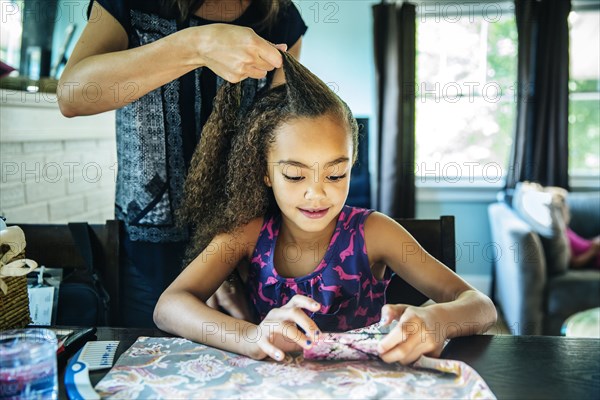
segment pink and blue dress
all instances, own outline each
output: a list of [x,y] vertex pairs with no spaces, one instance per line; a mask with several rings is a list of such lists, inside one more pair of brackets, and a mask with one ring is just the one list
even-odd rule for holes
[[258,317],[262,321],[271,309],[283,306],[296,294],[305,295],[319,302],[322,306],[318,312],[312,313],[307,311],[322,331],[340,332],[367,326],[379,321],[382,307],[385,303],[385,291],[392,275],[391,271],[387,268],[383,280],[377,280],[372,274],[365,244],[364,225],[366,219],[373,210],[344,206],[338,218],[334,232],[325,255],[313,272],[305,276],[293,278],[282,277],[278,274],[273,261],[275,247],[281,224],[281,214],[267,215],[264,220],[250,265],[247,286],[251,302]]

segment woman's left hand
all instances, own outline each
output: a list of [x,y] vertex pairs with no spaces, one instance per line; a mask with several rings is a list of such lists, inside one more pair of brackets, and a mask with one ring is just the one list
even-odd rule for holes
[[414,362],[422,355],[427,355],[435,357],[440,356],[446,338],[445,331],[435,319],[432,311],[426,307],[418,307],[400,304],[387,304],[382,309],[382,326],[388,325],[394,320],[398,320],[398,324],[379,342],[378,349],[381,359],[387,363],[398,362],[405,365]]

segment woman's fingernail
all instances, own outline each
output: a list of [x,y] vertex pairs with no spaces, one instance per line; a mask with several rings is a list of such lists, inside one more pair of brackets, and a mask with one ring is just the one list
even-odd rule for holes
[[382,316],[380,322],[380,324],[384,324],[387,323],[388,319],[387,316]]
[[311,340],[307,340],[306,343],[309,347],[312,343],[312,341]]
[[279,353],[275,353],[275,357],[277,360],[281,360],[283,356],[282,354],[278,352]]

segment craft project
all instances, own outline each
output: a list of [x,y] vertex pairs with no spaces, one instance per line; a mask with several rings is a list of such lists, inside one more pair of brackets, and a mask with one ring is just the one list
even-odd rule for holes
[[[494,395],[477,372],[463,362],[422,357],[410,367],[397,364],[387,364],[378,359],[361,359],[352,361],[310,360],[301,355],[288,355],[283,363],[270,360],[257,361],[250,358],[179,338],[160,338],[140,337],[119,359],[113,368],[98,384],[95,388],[103,399],[166,398],[251,398],[260,399],[283,398],[330,398],[393,399],[450,398],[496,399]],[[353,349],[368,353],[370,344],[364,346],[352,340]],[[373,335],[363,333],[366,338]]]
[[305,349],[303,355],[305,360],[367,360],[378,359],[377,346],[378,341],[382,338],[383,334],[363,333],[326,333],[309,349]]

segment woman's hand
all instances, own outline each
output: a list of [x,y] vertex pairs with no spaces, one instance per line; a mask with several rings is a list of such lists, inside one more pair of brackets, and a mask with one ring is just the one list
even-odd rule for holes
[[430,355],[437,358],[441,353],[446,337],[444,330],[440,328],[440,324],[435,319],[431,310],[427,307],[418,307],[399,304],[395,305],[387,304],[382,309],[382,326],[388,325],[394,320],[398,320],[398,324],[379,342],[378,349],[380,357],[387,363],[398,362],[405,365],[415,361],[422,355]]
[[197,44],[197,49],[200,60],[199,64],[210,68],[213,72],[229,82],[234,83],[241,81],[249,77],[257,79],[264,78],[269,70],[282,67],[282,57],[278,50],[287,51],[287,44],[274,45],[257,35],[251,28],[219,23],[200,27],[188,28],[192,38]]
[[[317,340],[320,332],[318,327],[307,315],[303,310],[304,309],[314,312],[319,310],[321,305],[312,299],[302,295],[295,295],[287,304],[280,308],[275,308],[270,311],[262,322],[257,326],[255,331],[248,334],[248,338],[256,338],[257,352],[251,356],[256,359],[261,359],[268,356],[278,361],[284,361],[285,352],[292,351],[297,351],[310,348]],[[298,326],[304,330],[304,334],[298,327]]]

